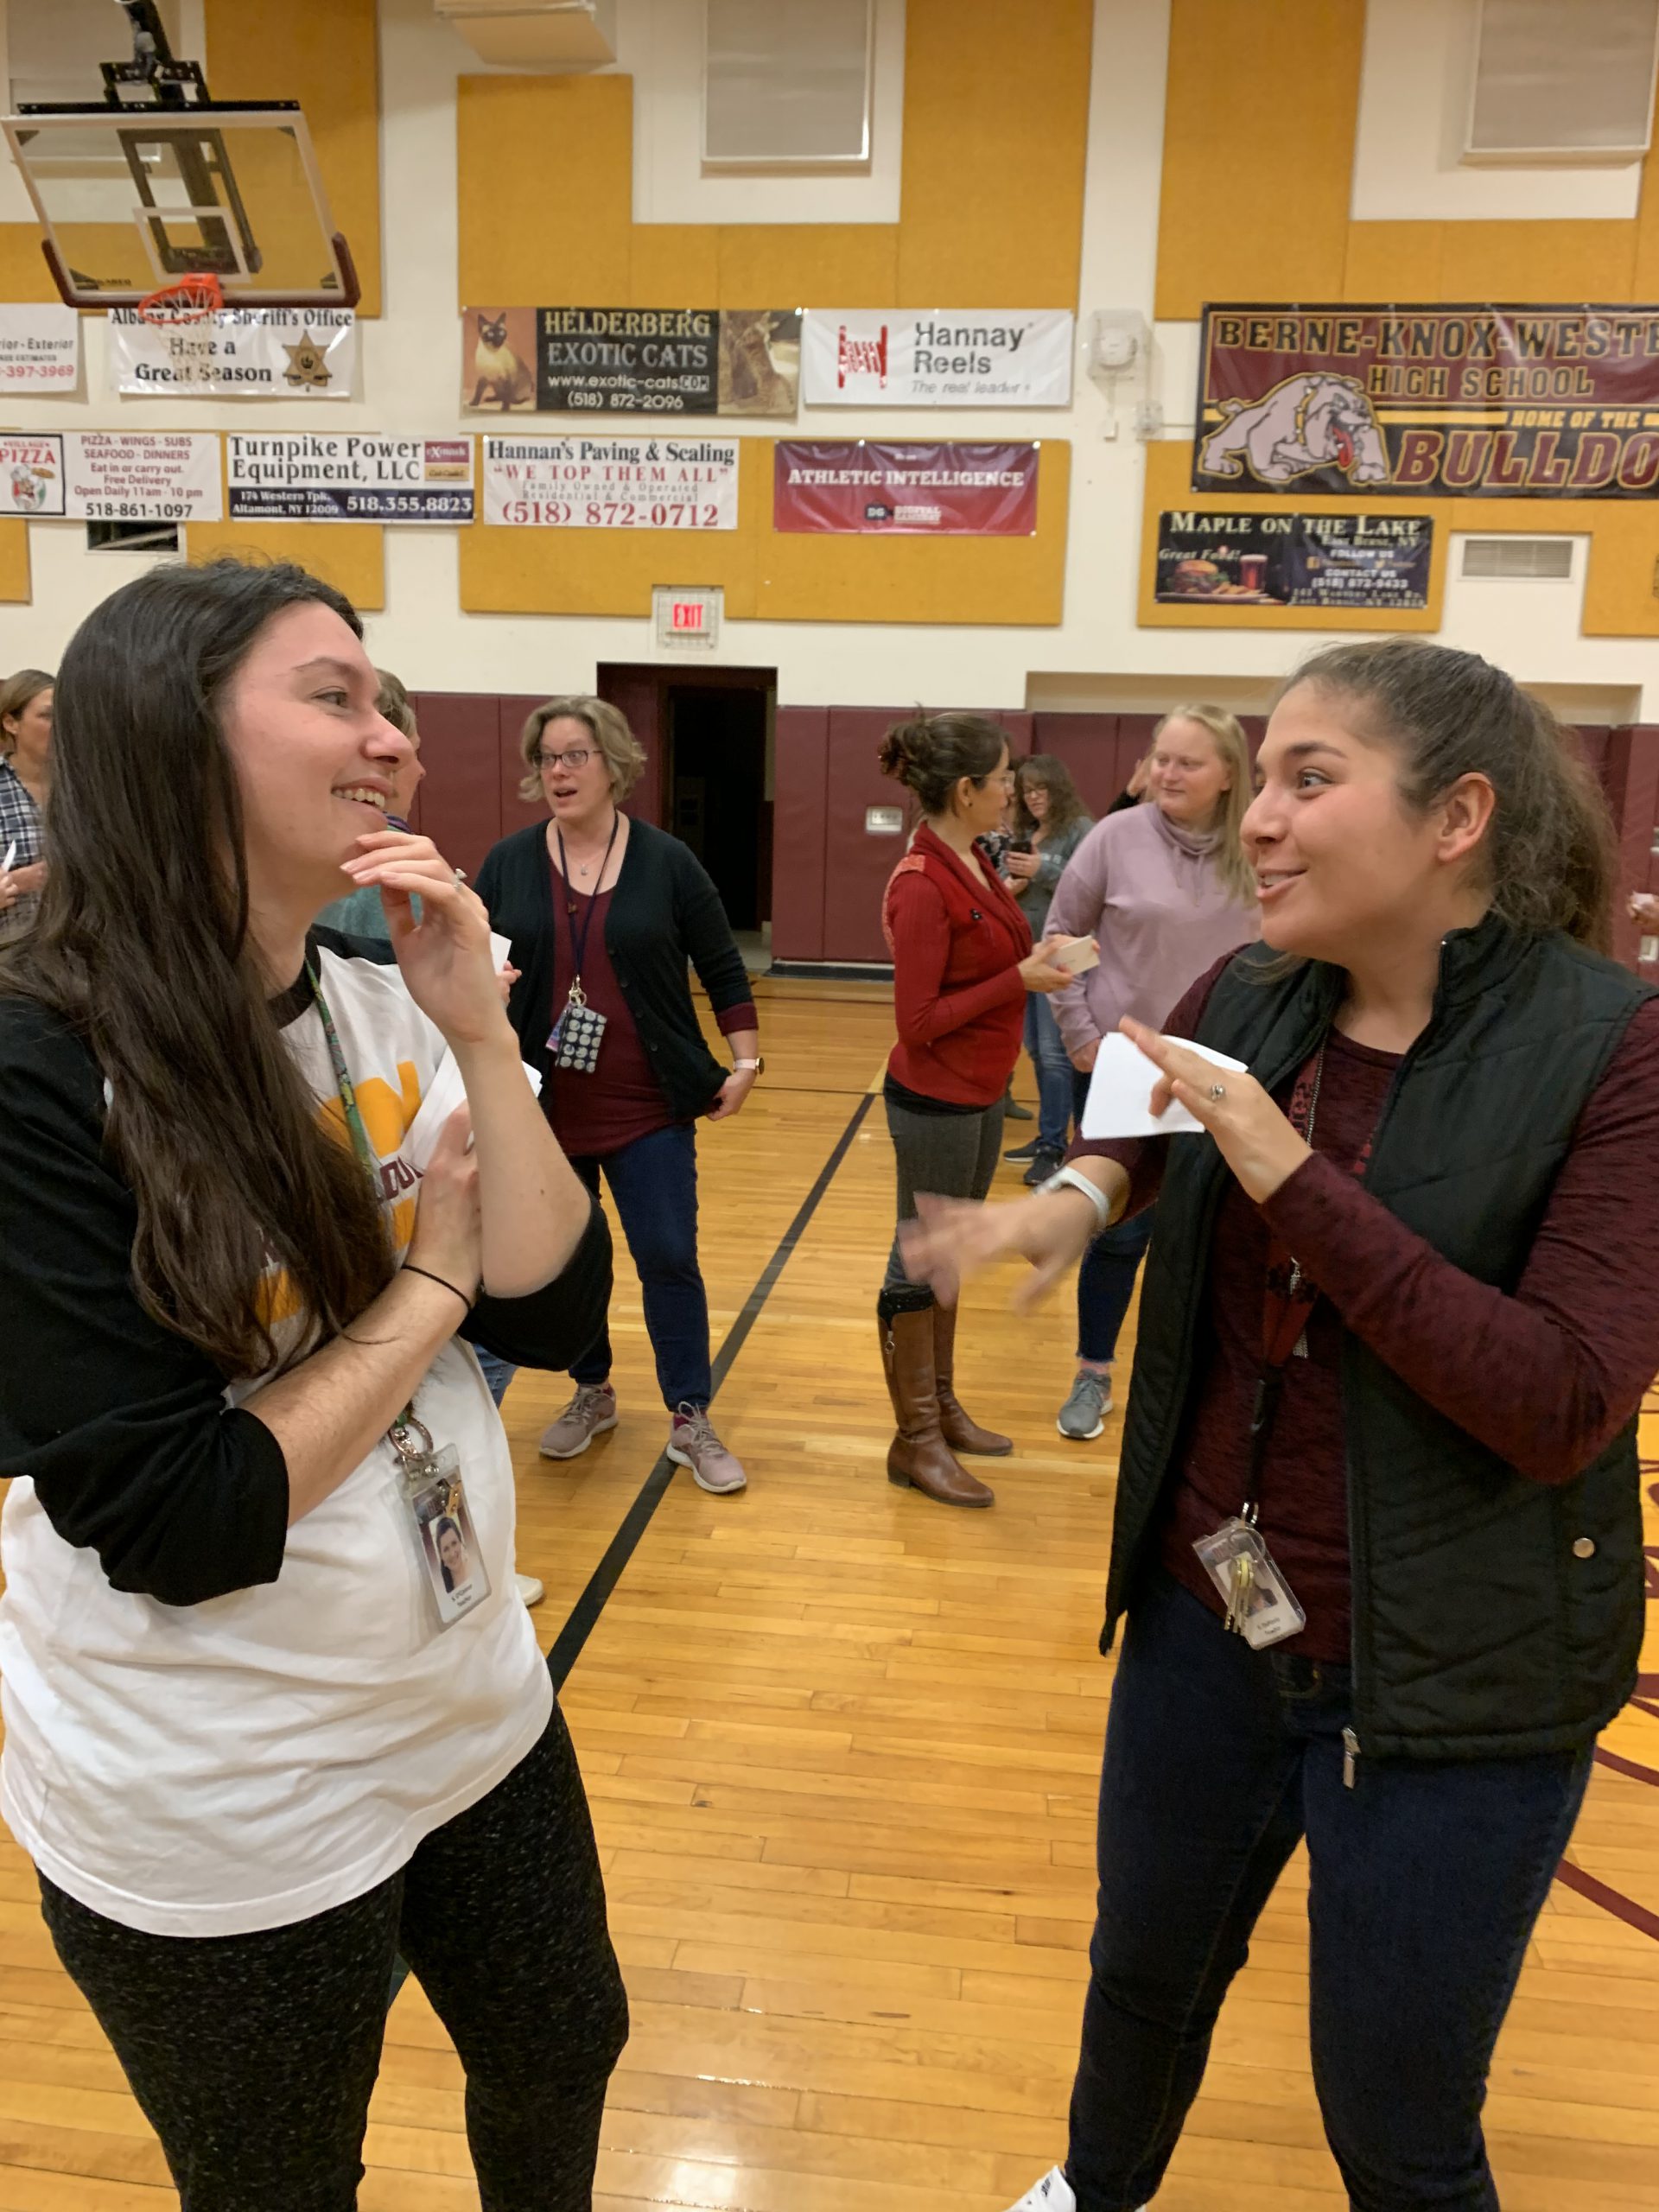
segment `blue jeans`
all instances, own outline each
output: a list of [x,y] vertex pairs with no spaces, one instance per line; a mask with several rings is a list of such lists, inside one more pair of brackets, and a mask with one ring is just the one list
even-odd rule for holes
[[[1155,1208],[1148,1208],[1131,1220],[1116,1224],[1093,1237],[1084,1253],[1077,1278],[1077,1359],[1105,1363],[1114,1360],[1120,1330],[1132,1300],[1140,1264],[1151,1240]],[[1080,1128],[1090,1077],[1087,1073],[1073,1070],[1074,1111]]]
[[507,1388],[518,1370],[515,1364],[502,1359],[480,1347],[474,1346],[474,1351],[496,1408],[499,1408]]
[[1046,995],[1033,992],[1027,995],[1023,1040],[1036,1076],[1039,1097],[1039,1143],[1046,1150],[1062,1153],[1066,1146],[1072,1109],[1075,1071],[1064,1046],[1052,1009]]
[[[713,1396],[709,1306],[697,1259],[697,1189],[695,1128],[676,1124],[645,1135],[608,1156],[573,1158],[571,1164],[588,1191],[597,1198],[602,1171],[641,1283],[645,1323],[664,1403],[672,1412],[683,1403],[705,1408]],[[608,1381],[613,1352],[607,1330],[569,1371],[578,1384],[595,1386]]]
[[1344,1787],[1342,1732],[1352,1720],[1349,1671],[1277,1649],[1256,1653],[1161,1570],[1134,1605],[1109,1709],[1097,1832],[1100,1895],[1065,2168],[1081,2212],[1128,2212],[1154,2197],[1201,2082],[1217,2012],[1278,1876],[1304,1835],[1309,1847],[1310,2023],[1314,2081],[1328,2139],[1355,2212],[1497,2212],[1479,2119],[1491,2053],[1553,1875],[1571,1834],[1590,1772],[1592,1749],[1506,1760],[1356,1762],[1354,1787]]

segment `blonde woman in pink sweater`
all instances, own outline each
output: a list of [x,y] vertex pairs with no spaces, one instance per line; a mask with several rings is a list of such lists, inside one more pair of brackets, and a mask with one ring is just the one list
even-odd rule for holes
[[[1244,735],[1235,716],[1212,705],[1179,707],[1163,718],[1154,735],[1147,804],[1108,816],[1084,838],[1059,879],[1046,924],[1052,932],[1097,938],[1100,965],[1049,1001],[1076,1075],[1078,1126],[1099,1042],[1126,1014],[1159,1027],[1192,982],[1221,956],[1260,936],[1255,874],[1243,851],[1239,826],[1252,794],[1252,772]],[[1110,1374],[1119,1333],[1154,1226],[1151,1210],[1103,1231],[1089,1246],[1079,1270],[1077,1369],[1057,1422],[1061,1434],[1082,1441],[1098,1437],[1113,1407]]]

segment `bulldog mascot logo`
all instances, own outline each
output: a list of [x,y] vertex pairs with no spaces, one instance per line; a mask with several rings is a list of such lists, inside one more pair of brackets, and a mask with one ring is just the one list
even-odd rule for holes
[[1355,486],[1388,482],[1390,468],[1367,393],[1357,380],[1325,372],[1305,372],[1287,378],[1250,406],[1231,398],[1220,403],[1229,419],[1202,442],[1200,471],[1212,476],[1234,477],[1242,474],[1241,454],[1257,480],[1268,484],[1286,484],[1312,470],[1335,467]]

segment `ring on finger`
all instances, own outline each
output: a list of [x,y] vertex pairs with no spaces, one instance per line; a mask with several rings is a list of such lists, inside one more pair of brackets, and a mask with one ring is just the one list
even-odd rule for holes
[[1211,1101],[1217,1102],[1224,1100],[1226,1095],[1225,1084],[1217,1081],[1210,1086],[1208,1095]]

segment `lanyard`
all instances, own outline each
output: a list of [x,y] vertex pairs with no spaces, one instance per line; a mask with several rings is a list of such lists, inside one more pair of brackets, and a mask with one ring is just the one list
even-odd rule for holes
[[575,920],[576,898],[570,880],[562,828],[556,828],[561,871],[565,885],[565,908],[571,944],[573,969],[569,999],[579,1005],[586,1003],[581,979],[586,948],[606,871],[620,829],[620,815],[613,809],[613,828],[579,935]]

